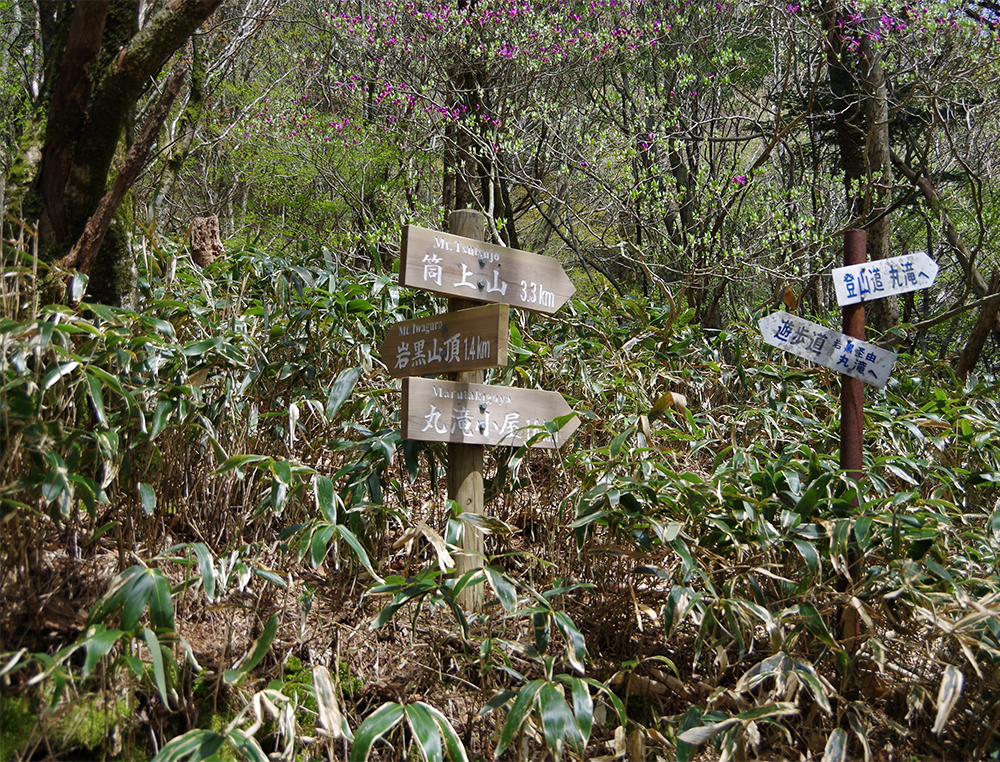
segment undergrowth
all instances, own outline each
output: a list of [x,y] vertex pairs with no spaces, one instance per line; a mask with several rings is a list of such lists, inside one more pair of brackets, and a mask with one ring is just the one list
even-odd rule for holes
[[[706,334],[672,303],[608,295],[570,303],[554,317],[516,316],[508,366],[490,373],[491,382],[561,391],[583,419],[577,434],[560,452],[498,448],[487,454],[487,519],[466,515],[445,500],[444,448],[399,439],[399,386],[383,372],[377,348],[391,323],[439,310],[429,296],[400,290],[391,272],[347,271],[326,252],[293,260],[250,249],[232,252],[201,272],[177,245],[148,238],[136,310],[38,303],[37,270],[28,244],[4,248],[0,485],[3,758],[313,759],[625,756],[668,759],[1000,757],[1000,578],[1000,406],[996,379],[956,380],[948,367],[903,355],[887,388],[867,392],[865,474],[858,484],[838,469],[838,380],[833,374],[772,353],[748,324]],[[460,536],[474,526],[487,531],[485,567],[457,579],[453,572]],[[467,585],[486,585],[488,606],[475,615],[458,604]]]

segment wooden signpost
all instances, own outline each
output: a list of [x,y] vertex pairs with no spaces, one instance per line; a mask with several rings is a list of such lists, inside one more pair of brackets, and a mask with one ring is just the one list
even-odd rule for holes
[[391,376],[398,378],[416,375],[431,375],[506,366],[509,337],[509,305],[495,304],[401,322],[391,327],[378,351]]
[[[393,325],[379,351],[391,375],[403,378],[401,426],[403,439],[448,443],[448,494],[467,514],[484,512],[483,457],[485,445],[519,446],[529,441],[552,420],[572,415],[572,411],[559,393],[485,385],[482,369],[506,365],[510,306],[552,315],[576,290],[556,259],[482,242],[485,230],[483,215],[472,210],[458,210],[448,218],[452,233],[446,234],[414,226],[403,227],[399,284],[449,297],[449,313]],[[482,566],[484,551],[482,532],[467,523],[455,567],[459,577]],[[569,418],[558,431],[535,439],[531,446],[554,448],[562,444],[579,426],[578,418]],[[465,609],[477,612],[483,608],[483,585],[465,586],[458,599]],[[450,381],[417,377],[435,374],[450,374]]]
[[399,284],[437,294],[487,302],[495,302],[552,315],[571,297],[575,289],[559,262],[554,258],[486,243],[461,236],[442,233],[410,225],[403,228]]

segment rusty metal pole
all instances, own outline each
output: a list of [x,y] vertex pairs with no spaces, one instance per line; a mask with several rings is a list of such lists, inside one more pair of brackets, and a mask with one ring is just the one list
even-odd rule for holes
[[[845,375],[841,375],[842,382],[841,395],[840,460],[840,467],[859,483],[862,477],[863,465],[863,439],[864,385],[861,380]],[[844,266],[863,264],[866,260],[866,232],[862,230],[847,230],[844,236]],[[865,340],[865,313],[864,302],[843,307],[842,330],[844,334],[861,340]]]
[[[841,392],[840,467],[854,479],[859,491],[852,501],[856,507],[860,505],[860,487],[863,471],[863,441],[864,385],[860,379],[841,374],[842,385]],[[860,617],[854,607],[844,604],[841,609],[841,633],[844,646],[849,653],[855,653],[860,639]],[[863,264],[866,260],[866,232],[862,230],[847,230],[844,237],[844,266]],[[843,307],[842,333],[861,340],[865,339],[865,311],[863,302]],[[854,541],[848,541],[847,575],[838,580],[837,587],[843,594],[848,591],[850,582],[860,571],[861,555]]]

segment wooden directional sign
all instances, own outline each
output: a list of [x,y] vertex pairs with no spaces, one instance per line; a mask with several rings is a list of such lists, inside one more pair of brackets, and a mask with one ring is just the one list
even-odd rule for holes
[[433,375],[497,367],[506,365],[509,336],[509,305],[495,304],[401,322],[392,326],[379,349],[380,354],[391,376],[399,378],[414,375]]
[[442,295],[481,301],[502,303],[546,314],[554,313],[574,294],[575,288],[557,259],[413,226],[404,226],[401,243],[400,284]]
[[[484,445],[520,446],[537,433],[549,421],[573,412],[560,394],[556,392],[409,377],[402,381],[402,435],[403,439]],[[535,443],[535,447],[554,448],[565,442],[579,426],[579,418],[573,417],[553,436],[546,436]]]
[[766,343],[831,369],[878,387],[884,386],[890,375],[897,357],[895,353],[827,328],[786,312],[775,312],[759,320],[759,328]]
[[834,284],[839,306],[845,306],[926,288],[932,285],[938,272],[938,265],[924,251],[905,255],[837,268],[833,270]]

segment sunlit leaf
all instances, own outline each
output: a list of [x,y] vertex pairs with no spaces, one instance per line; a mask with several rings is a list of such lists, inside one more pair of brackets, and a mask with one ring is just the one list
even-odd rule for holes
[[365,762],[369,757],[372,747],[377,740],[388,733],[404,719],[404,708],[399,704],[391,702],[382,705],[364,719],[355,732],[354,740],[350,750],[349,762]]
[[942,676],[937,699],[937,708],[935,720],[932,731],[936,735],[941,735],[947,727],[947,723],[961,696],[964,685],[964,675],[960,670],[952,665],[947,665]]
[[170,707],[166,678],[166,671],[160,644],[155,633],[147,627],[143,627],[143,637],[146,643],[150,653],[152,661],[154,682],[160,694],[161,699],[165,707]]

